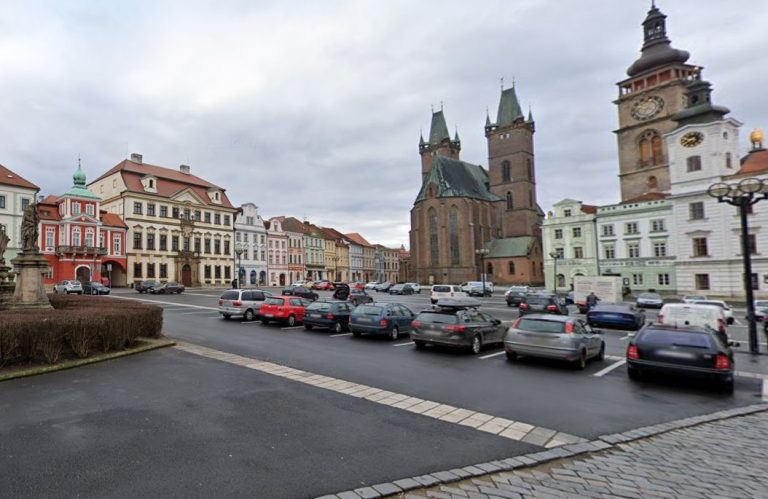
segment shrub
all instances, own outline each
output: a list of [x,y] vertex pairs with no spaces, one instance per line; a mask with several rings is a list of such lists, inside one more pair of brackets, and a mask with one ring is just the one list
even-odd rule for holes
[[31,362],[42,360],[50,364],[56,363],[65,351],[70,351],[80,357],[85,357],[94,350],[100,349],[105,352],[132,346],[139,337],[160,338],[162,327],[162,309],[157,306],[123,300],[101,297],[66,295],[49,295],[54,310],[0,311],[0,366],[16,362]]

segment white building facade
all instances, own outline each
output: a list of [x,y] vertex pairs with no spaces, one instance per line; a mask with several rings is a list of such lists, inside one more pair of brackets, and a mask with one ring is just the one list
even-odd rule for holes
[[0,164],[0,227],[10,239],[4,255],[6,265],[10,265],[10,260],[15,257],[21,248],[21,226],[24,210],[34,202],[40,188]]
[[241,207],[235,222],[235,252],[241,251],[238,263],[240,286],[249,286],[266,285],[268,281],[267,250],[267,232],[262,218],[258,212],[258,207],[252,203],[245,203]]
[[545,285],[547,289],[562,291],[570,291],[574,276],[593,276],[599,274],[597,250],[597,241],[595,231],[595,213],[598,208],[572,199],[564,199],[554,205],[552,210],[542,224],[542,236],[544,251],[544,263]]

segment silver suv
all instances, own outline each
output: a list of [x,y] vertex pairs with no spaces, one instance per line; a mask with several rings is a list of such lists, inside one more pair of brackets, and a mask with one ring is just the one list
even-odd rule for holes
[[79,281],[75,280],[63,280],[54,285],[53,290],[54,293],[79,294],[83,294],[83,290],[82,285]]
[[233,317],[241,317],[247,321],[252,321],[260,315],[260,309],[265,299],[273,295],[269,292],[258,289],[233,289],[224,292],[218,301],[219,312],[226,321]]

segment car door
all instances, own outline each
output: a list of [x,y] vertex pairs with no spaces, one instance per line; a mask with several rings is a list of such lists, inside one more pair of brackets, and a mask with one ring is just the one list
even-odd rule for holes
[[485,322],[489,324],[488,329],[489,339],[486,341],[490,342],[501,343],[503,340],[504,333],[506,328],[502,325],[501,321],[485,313],[480,312],[485,321]]
[[576,333],[580,335],[587,350],[588,357],[594,356],[600,351],[601,339],[599,335],[595,333],[594,329],[581,319],[576,321]]
[[411,332],[411,323],[414,319],[415,315],[410,309],[403,305],[399,305],[401,311],[402,321],[401,332]]

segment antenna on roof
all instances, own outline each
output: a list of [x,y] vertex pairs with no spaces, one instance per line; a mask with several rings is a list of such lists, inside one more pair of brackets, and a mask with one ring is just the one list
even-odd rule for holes
[[443,111],[444,103],[441,99],[440,104],[440,110]]

